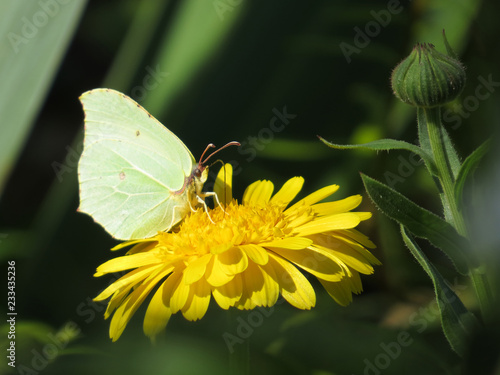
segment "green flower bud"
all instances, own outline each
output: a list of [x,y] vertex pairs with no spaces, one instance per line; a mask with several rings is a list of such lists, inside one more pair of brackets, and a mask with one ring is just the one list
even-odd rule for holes
[[391,84],[395,95],[404,102],[419,107],[431,107],[440,106],[453,100],[460,94],[465,84],[466,77],[463,65],[456,59],[445,55],[435,50],[433,44],[416,44],[410,55],[405,59],[394,69],[391,79]]

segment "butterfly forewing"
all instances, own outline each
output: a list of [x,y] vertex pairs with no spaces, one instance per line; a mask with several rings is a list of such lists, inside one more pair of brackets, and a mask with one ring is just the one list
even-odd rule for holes
[[[154,235],[159,231],[166,230],[181,219],[187,203],[187,196],[172,193],[182,189],[186,177],[191,174],[195,162],[191,153],[178,137],[173,134],[133,100],[118,92],[107,89],[96,89],[83,94],[81,98],[85,113],[85,128],[84,149],[79,164],[80,198],[80,211],[88,213],[112,235],[119,239],[147,238]],[[176,213],[175,206],[180,206]]]

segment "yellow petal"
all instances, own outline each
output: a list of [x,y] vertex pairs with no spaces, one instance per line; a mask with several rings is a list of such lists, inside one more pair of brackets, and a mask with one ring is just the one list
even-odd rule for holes
[[274,240],[275,241],[264,242],[259,245],[266,248],[283,248],[293,250],[300,250],[306,248],[312,244],[313,242],[311,239],[303,237],[286,237],[286,238]]
[[335,234],[340,234],[343,236],[350,238],[359,243],[367,248],[373,249],[377,247],[376,246],[368,237],[357,230],[355,229],[349,229],[347,230],[340,230],[335,232]]
[[232,181],[233,169],[231,164],[227,163],[219,170],[214,186],[214,191],[218,198],[220,203],[223,205],[229,204],[232,200]]
[[354,212],[352,213],[357,214],[360,219],[360,221],[362,221],[370,219],[372,217],[372,213],[370,212]]
[[224,270],[219,259],[218,260],[219,255],[214,255],[210,260],[207,266],[205,277],[208,283],[214,287],[218,287],[224,285],[229,282],[234,278],[234,274],[229,276]]
[[[228,242],[224,242],[210,247],[210,253],[213,254],[221,254],[225,252],[233,247],[232,243]],[[223,233],[222,234],[223,231],[221,229],[220,237],[222,237]],[[229,228],[227,228],[228,229],[226,232],[230,231],[229,230]]]
[[254,205],[267,204],[271,197],[274,187],[273,183],[270,181],[265,180],[261,181],[257,181],[248,186],[245,191],[243,195],[243,205],[256,204]]
[[205,314],[208,308],[210,300],[211,292],[211,288],[209,284],[203,278],[201,280],[195,283],[190,286],[190,292],[189,297],[187,301],[182,310],[182,314],[187,320],[194,321],[202,318]]
[[123,331],[135,312],[153,288],[164,276],[161,272],[155,277],[150,279],[147,283],[145,282],[136,288],[117,309],[114,314],[110,326],[110,337],[115,341],[119,338]]
[[111,298],[106,309],[104,316],[105,319],[108,319],[115,310],[116,308],[120,306],[129,293],[130,290],[132,286],[130,286],[130,289],[126,289],[119,291],[115,292],[115,293]]
[[257,306],[261,306],[266,303],[265,296],[262,292],[262,290],[264,287],[264,280],[261,269],[255,263],[251,263],[245,273],[241,274],[243,281],[243,287],[245,291],[246,296],[252,300],[253,304]]
[[[298,212],[299,210],[296,212],[288,211],[287,209],[288,221],[289,219],[288,226],[290,228],[295,228],[303,225],[314,220],[315,220],[319,219],[317,217],[313,216],[309,213],[302,212]],[[295,218],[292,218],[292,214],[293,216]]]
[[330,234],[333,238],[344,243],[352,249],[363,256],[366,261],[373,265],[380,265],[381,263],[374,255],[360,244],[352,239],[337,232],[332,232],[334,233]]
[[286,206],[295,198],[302,188],[304,181],[303,177],[293,177],[287,181],[277,193],[271,198],[270,203]]
[[[171,297],[169,306],[173,314],[174,314],[180,310],[184,307],[188,299],[190,292],[191,285],[185,283],[183,274],[180,274],[179,278],[179,282],[173,286],[173,292]],[[175,271],[172,275],[173,276],[177,274]]]
[[184,274],[184,282],[187,284],[191,284],[199,280],[205,273],[207,265],[210,260],[212,256],[211,254],[206,254],[189,263],[183,272]]
[[242,272],[247,268],[248,264],[248,258],[245,252],[244,252],[238,247],[232,247],[231,249],[221,254],[217,255],[221,267],[224,272],[228,275],[233,275],[238,274]]
[[[245,288],[250,292],[249,297],[255,306],[273,306],[279,295],[279,284],[266,272],[262,268],[255,264],[251,264],[243,275],[244,283]],[[271,272],[275,278],[276,277],[275,273]]]
[[265,270],[260,266],[263,275],[264,281],[264,286],[262,290],[265,295],[265,300],[266,302],[262,305],[268,307],[273,306],[276,302],[279,296],[279,285],[276,281],[276,274],[273,268],[268,268],[270,269]]
[[109,335],[113,342],[117,341],[123,332],[127,324],[121,324],[123,315],[127,305],[127,303],[130,299],[130,295],[123,304],[118,306],[111,320],[109,330]]
[[[149,239],[143,239],[136,241],[129,241],[132,242],[138,242],[137,244],[130,249],[127,253],[127,255],[150,251],[156,247],[158,243],[158,238],[157,240],[156,236]],[[117,247],[116,247],[111,250],[116,250]]]
[[[110,285],[96,297],[95,296],[94,301],[98,301],[105,300],[117,291],[117,290],[128,287],[130,289],[137,284],[149,276],[150,274],[163,266],[162,264],[156,265],[142,267],[132,271],[123,276]],[[172,265],[169,272],[173,269]]]
[[101,276],[107,273],[110,273],[122,271],[133,268],[137,268],[142,266],[159,263],[160,261],[156,252],[148,252],[146,253],[142,253],[131,255],[127,255],[109,260],[98,267],[96,272],[93,276],[97,277]]
[[150,245],[155,243],[158,241],[153,237],[149,239],[139,239],[127,241],[125,241],[111,248],[111,251],[115,251],[136,244],[141,244]]
[[300,309],[309,309],[315,306],[316,296],[314,290],[306,278],[293,266],[288,262],[280,257],[269,252],[270,257],[267,266],[262,266],[266,271],[268,267],[274,268],[276,280],[280,287],[280,291],[283,297],[292,305]]
[[300,251],[296,251],[284,249],[275,249],[274,251],[279,255],[317,277],[330,281],[340,281],[344,275],[343,268],[330,257],[325,256],[324,254],[316,249],[305,249]]
[[220,307],[227,310],[230,307],[235,305],[237,301],[241,298],[243,288],[242,287],[242,283],[241,274],[237,274],[233,279],[233,280],[224,285],[217,287],[213,288],[212,294],[215,300]]
[[241,299],[234,306],[240,310],[250,310],[256,307],[255,303],[254,303],[250,297],[251,296],[247,294],[245,289],[244,288],[243,293]]
[[250,259],[251,260],[257,264],[263,265],[267,263],[268,261],[268,254],[266,250],[261,246],[253,244],[247,244],[243,245],[239,245],[238,247],[245,252]]
[[286,210],[285,213],[289,210],[294,210],[300,207],[305,206],[309,206],[318,202],[322,200],[331,195],[338,190],[339,186],[337,185],[331,185],[320,189],[313,193],[307,196]]
[[350,211],[358,207],[362,200],[361,195],[355,195],[344,199],[336,201],[316,204],[312,206],[313,212],[320,216],[331,215]]
[[[148,273],[145,274],[146,277],[142,277],[134,283],[130,283],[126,285],[120,289],[115,291],[115,292],[110,299],[106,310],[104,315],[105,319],[108,319],[116,308],[123,302],[128,295],[131,289],[136,287],[138,285],[147,281],[149,282],[151,279],[153,277],[162,275],[162,277],[166,276],[172,271],[171,267],[167,266],[160,265],[160,267],[153,271],[150,269],[148,269]],[[137,270],[129,272],[133,273]],[[101,295],[97,296],[101,298]]]
[[362,289],[362,284],[360,276],[358,272],[353,272],[351,276],[346,279],[349,281],[350,287],[352,292],[358,294],[362,292],[363,288]]
[[322,238],[316,238],[314,246],[325,251],[329,251],[341,262],[353,269],[364,274],[373,274],[373,268],[369,261],[361,253],[356,251],[345,242],[330,236],[317,236]]
[[322,217],[313,221],[311,221],[299,227],[295,228],[295,233],[300,236],[306,236],[329,231],[340,229],[348,229],[356,227],[360,221],[358,215],[351,213],[343,213],[330,216]]
[[347,284],[344,280],[339,282],[331,282],[320,279],[319,280],[325,289],[328,293],[338,304],[342,306],[346,306],[352,302],[352,294]]
[[150,302],[145,315],[143,325],[143,330],[146,336],[150,337],[152,339],[165,328],[172,314],[172,312],[165,302],[170,300],[170,291],[167,279],[160,286],[154,295]]

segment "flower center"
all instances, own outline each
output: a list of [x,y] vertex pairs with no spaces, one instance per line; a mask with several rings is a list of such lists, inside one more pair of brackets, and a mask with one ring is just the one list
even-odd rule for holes
[[159,242],[158,247],[171,256],[194,256],[198,257],[211,252],[216,253],[221,252],[233,246],[244,244],[258,243],[271,240],[277,236],[282,237],[291,232],[287,227],[289,221],[283,213],[284,207],[272,204],[260,205],[239,205],[234,203],[225,206],[224,211],[219,207],[207,211],[199,209],[186,217],[177,231],[172,233],[162,233],[157,236]]

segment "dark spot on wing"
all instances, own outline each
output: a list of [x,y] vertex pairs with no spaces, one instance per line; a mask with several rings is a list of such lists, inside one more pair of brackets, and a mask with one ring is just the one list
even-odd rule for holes
[[140,132],[138,129],[136,132],[136,136],[140,136]]
[[124,172],[123,171],[119,173],[119,176],[120,180],[124,180],[126,176]]
[[152,118],[152,115],[148,113],[149,118]]

